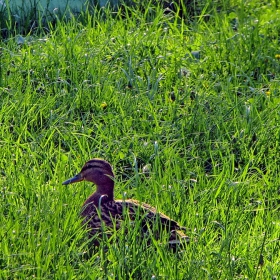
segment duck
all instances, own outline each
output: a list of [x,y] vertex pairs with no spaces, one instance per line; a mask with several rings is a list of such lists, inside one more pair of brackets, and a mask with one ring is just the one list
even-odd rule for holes
[[[82,207],[81,213],[82,221],[86,226],[90,237],[92,238],[94,246],[99,246],[101,241],[102,235],[105,231],[110,238],[110,232],[119,230],[127,217],[131,221],[130,225],[137,220],[140,222],[141,234],[143,238],[151,236],[157,240],[161,238],[163,232],[167,233],[167,242],[170,247],[174,248],[174,246],[180,245],[189,242],[189,238],[184,232],[186,229],[166,215],[160,212],[154,207],[146,203],[131,199],[114,200],[114,175],[112,167],[110,163],[103,159],[97,158],[93,158],[85,163],[81,170],[78,174],[62,183],[63,185],[67,185],[83,181],[89,181],[96,185],[96,191],[87,198]],[[104,226],[110,231],[104,230]]]

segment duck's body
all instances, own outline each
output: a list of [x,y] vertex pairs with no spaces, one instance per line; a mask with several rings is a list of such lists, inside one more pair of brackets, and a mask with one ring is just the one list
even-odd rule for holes
[[[95,183],[97,187],[96,192],[91,195],[84,203],[81,214],[88,227],[91,236],[97,236],[99,233],[104,232],[104,227],[117,230],[120,228],[124,220],[128,219],[132,222],[136,222],[140,225],[143,236],[151,232],[155,238],[158,239],[163,231],[168,232],[169,236],[169,244],[175,244],[179,243],[183,240],[188,241],[188,237],[182,232],[183,228],[176,222],[165,215],[159,212],[155,208],[148,204],[139,202],[139,201],[130,199],[126,200],[114,200],[113,189],[114,191],[114,183],[113,179],[114,175],[110,164],[102,159],[92,159],[86,163],[79,174],[63,183],[65,185],[85,180]],[[95,245],[99,245],[98,238],[94,243]]]
[[[91,236],[96,236],[104,230],[104,225],[108,228],[119,230],[121,227],[123,222],[126,218],[130,220],[130,226],[133,226],[135,220],[141,228],[141,233],[145,236],[149,230],[151,230],[154,238],[159,239],[161,231],[169,232],[169,243],[174,244],[179,243],[179,238],[187,238],[185,234],[182,232],[183,228],[176,222],[165,215],[159,212],[153,207],[148,204],[142,203],[141,204],[136,200],[113,200],[102,203],[98,206],[91,202],[90,197],[84,204],[81,215],[84,217],[84,221],[87,225]],[[99,244],[97,238],[94,243],[95,245]],[[112,235],[107,231],[108,235]]]

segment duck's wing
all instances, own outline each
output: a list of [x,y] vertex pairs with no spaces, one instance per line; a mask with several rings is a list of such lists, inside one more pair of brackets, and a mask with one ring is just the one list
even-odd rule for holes
[[144,233],[152,232],[152,233],[156,239],[160,238],[162,231],[163,230],[169,233],[169,245],[175,248],[176,246],[186,242],[188,243],[190,239],[184,232],[185,228],[180,226],[178,223],[166,215],[160,212],[154,207],[146,203],[142,203],[136,200],[129,200],[121,201],[123,200],[118,200],[114,202],[118,205],[122,205],[122,209],[127,208],[129,212],[130,217],[132,220],[136,219],[141,221],[141,226]]
[[131,219],[133,220],[138,216],[143,222],[152,223],[154,224],[156,222],[160,223],[163,227],[170,231],[175,230],[185,230],[185,228],[180,226],[178,223],[166,215],[160,212],[154,207],[146,203],[143,203],[136,200],[130,199],[128,200],[117,200],[116,199],[115,204],[121,206],[122,212],[124,206],[128,209]]

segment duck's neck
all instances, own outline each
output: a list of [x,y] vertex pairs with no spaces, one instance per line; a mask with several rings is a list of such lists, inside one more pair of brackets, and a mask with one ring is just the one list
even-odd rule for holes
[[93,204],[98,207],[106,202],[115,200],[114,199],[114,182],[113,181],[107,182],[106,185],[97,185],[96,188],[96,192],[95,192],[85,201],[84,206],[91,204]]

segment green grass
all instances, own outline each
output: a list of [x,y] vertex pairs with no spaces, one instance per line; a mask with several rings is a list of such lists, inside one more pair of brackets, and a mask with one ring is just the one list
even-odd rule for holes
[[[218,7],[205,1],[205,9],[191,21],[183,21],[175,15],[166,15],[159,9],[149,6],[143,11],[123,9],[122,13],[129,12],[131,17],[97,13],[84,13],[82,20],[58,21],[55,26],[49,25],[47,33],[39,37],[33,34],[27,36],[24,44],[17,45],[17,37],[10,37],[1,41],[0,60],[0,192],[0,279],[275,279],[280,273],[279,235],[280,229],[279,209],[280,119],[280,63],[279,56],[280,12],[277,1],[260,5],[257,1],[241,1],[237,4],[224,0]],[[126,238],[106,245],[108,249],[101,248],[89,256],[85,231],[80,225],[79,211],[84,200],[95,189],[89,182],[65,187],[60,183],[79,171],[85,161],[94,157],[101,157],[111,162],[116,174],[116,198],[125,196],[152,204],[187,228],[187,233],[192,240],[187,248],[175,254],[158,242],[147,248],[145,241],[138,243],[132,229]],[[150,170],[149,177],[142,173],[145,166]]]

